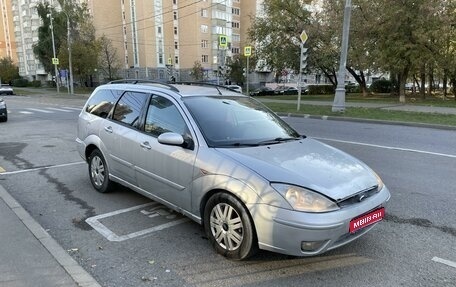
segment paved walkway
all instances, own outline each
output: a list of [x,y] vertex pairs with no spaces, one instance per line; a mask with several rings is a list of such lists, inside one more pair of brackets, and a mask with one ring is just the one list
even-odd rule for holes
[[[449,114],[456,115],[456,108],[443,107],[429,106],[425,106],[405,104],[392,104],[378,103],[356,102],[346,102],[345,107],[357,107],[376,108],[381,109],[398,111],[419,112],[428,113],[445,114]],[[331,101],[301,101],[301,105],[327,106],[332,106],[333,102]],[[297,104],[297,100],[266,99],[265,98],[257,97],[257,99],[263,102],[269,102],[284,103]]]
[[5,287],[69,287],[73,286],[100,287],[98,283],[42,228],[14,198],[10,196],[0,184],[0,286]]

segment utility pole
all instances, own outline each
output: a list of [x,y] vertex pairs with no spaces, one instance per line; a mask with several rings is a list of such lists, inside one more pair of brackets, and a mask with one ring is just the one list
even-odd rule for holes
[[59,92],[58,75],[58,71],[57,67],[58,61],[56,57],[55,42],[54,38],[53,21],[52,14],[48,14],[48,16],[50,19],[50,25],[52,42],[53,54],[53,62],[55,70],[55,80],[57,91],[58,94]]
[[342,40],[341,53],[339,70],[337,80],[338,82],[335,95],[334,102],[332,108],[332,112],[345,112],[345,74],[347,58],[348,50],[349,30],[350,26],[351,8],[351,0],[346,0],[344,15],[343,31]]
[[72,56],[71,45],[70,20],[69,15],[63,9],[62,11],[65,15],[67,18],[67,41],[69,60],[69,81],[70,93],[73,94],[74,94],[74,84],[73,80],[72,63]]

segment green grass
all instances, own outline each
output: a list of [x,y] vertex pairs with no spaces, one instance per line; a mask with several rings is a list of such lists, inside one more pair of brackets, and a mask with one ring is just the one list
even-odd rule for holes
[[441,125],[456,126],[456,115],[447,115],[413,112],[395,111],[390,111],[382,109],[372,108],[355,108],[353,107],[347,108],[343,114],[339,113],[335,113],[331,112],[332,106],[320,106],[302,105],[300,111],[298,112],[295,104],[273,103],[263,103],[274,111],[278,113],[307,114],[321,116],[334,116],[344,118],[344,117],[351,118],[357,118],[377,120],[396,121],[400,122],[421,123],[434,124]]

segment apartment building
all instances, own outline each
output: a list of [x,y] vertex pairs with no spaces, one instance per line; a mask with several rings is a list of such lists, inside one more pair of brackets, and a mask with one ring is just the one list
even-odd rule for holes
[[38,42],[38,29],[41,25],[41,21],[36,11],[36,5],[43,0],[0,0],[7,3],[4,4],[11,9],[9,32],[9,36],[11,40],[11,46],[16,48],[11,51],[15,56],[11,57],[16,60],[19,67],[19,75],[30,80],[46,80],[48,76],[39,60],[35,56],[33,52],[33,45]]
[[[199,61],[205,70],[208,78],[214,78],[214,72],[224,65],[224,58],[243,53],[243,47],[249,44],[247,36],[247,30],[250,25],[249,15],[255,15],[258,1],[252,0],[107,0],[103,1],[87,0],[98,36],[104,35],[112,41],[125,72],[123,76],[129,78],[144,78],[158,80],[168,80],[172,76],[178,80],[189,80],[189,73],[195,62]],[[225,36],[228,41],[227,46],[219,45],[220,36]]]
[[8,57],[12,59],[17,64],[17,59],[16,46],[14,34],[13,17],[11,9],[11,0],[0,0],[0,58],[4,58]]

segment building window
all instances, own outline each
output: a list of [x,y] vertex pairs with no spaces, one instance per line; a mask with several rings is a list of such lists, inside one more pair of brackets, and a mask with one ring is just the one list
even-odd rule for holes
[[163,64],[163,55],[161,52],[159,55],[159,64]]
[[174,11],[173,14],[173,19],[176,20],[177,20],[178,16],[177,15],[177,11]]
[[178,28],[176,27],[174,27],[174,35],[177,35],[178,33]]
[[207,33],[208,31],[208,26],[206,25],[201,25],[201,29],[200,27],[202,33]]
[[201,48],[208,48],[208,40],[201,40]]
[[232,41],[235,42],[240,42],[240,35],[238,34],[232,34]]
[[238,22],[234,22],[233,20],[232,24],[232,28],[240,28],[240,23]]
[[240,48],[234,47],[231,49],[233,54],[240,54]]
[[209,56],[207,55],[202,55],[201,61],[203,62],[201,63],[208,63]]
[[240,15],[240,9],[238,8],[232,8],[232,14],[236,15]]
[[208,17],[207,9],[201,9],[201,16],[204,17]]
[[176,41],[175,40],[174,45],[175,50],[178,50],[178,42]]
[[175,64],[178,65],[179,63],[179,57],[177,56],[175,56]]
[[173,0],[173,4],[176,5],[177,5],[177,0]]
[[157,30],[158,34],[161,34],[162,32],[162,27],[159,26],[158,28],[157,26]]

